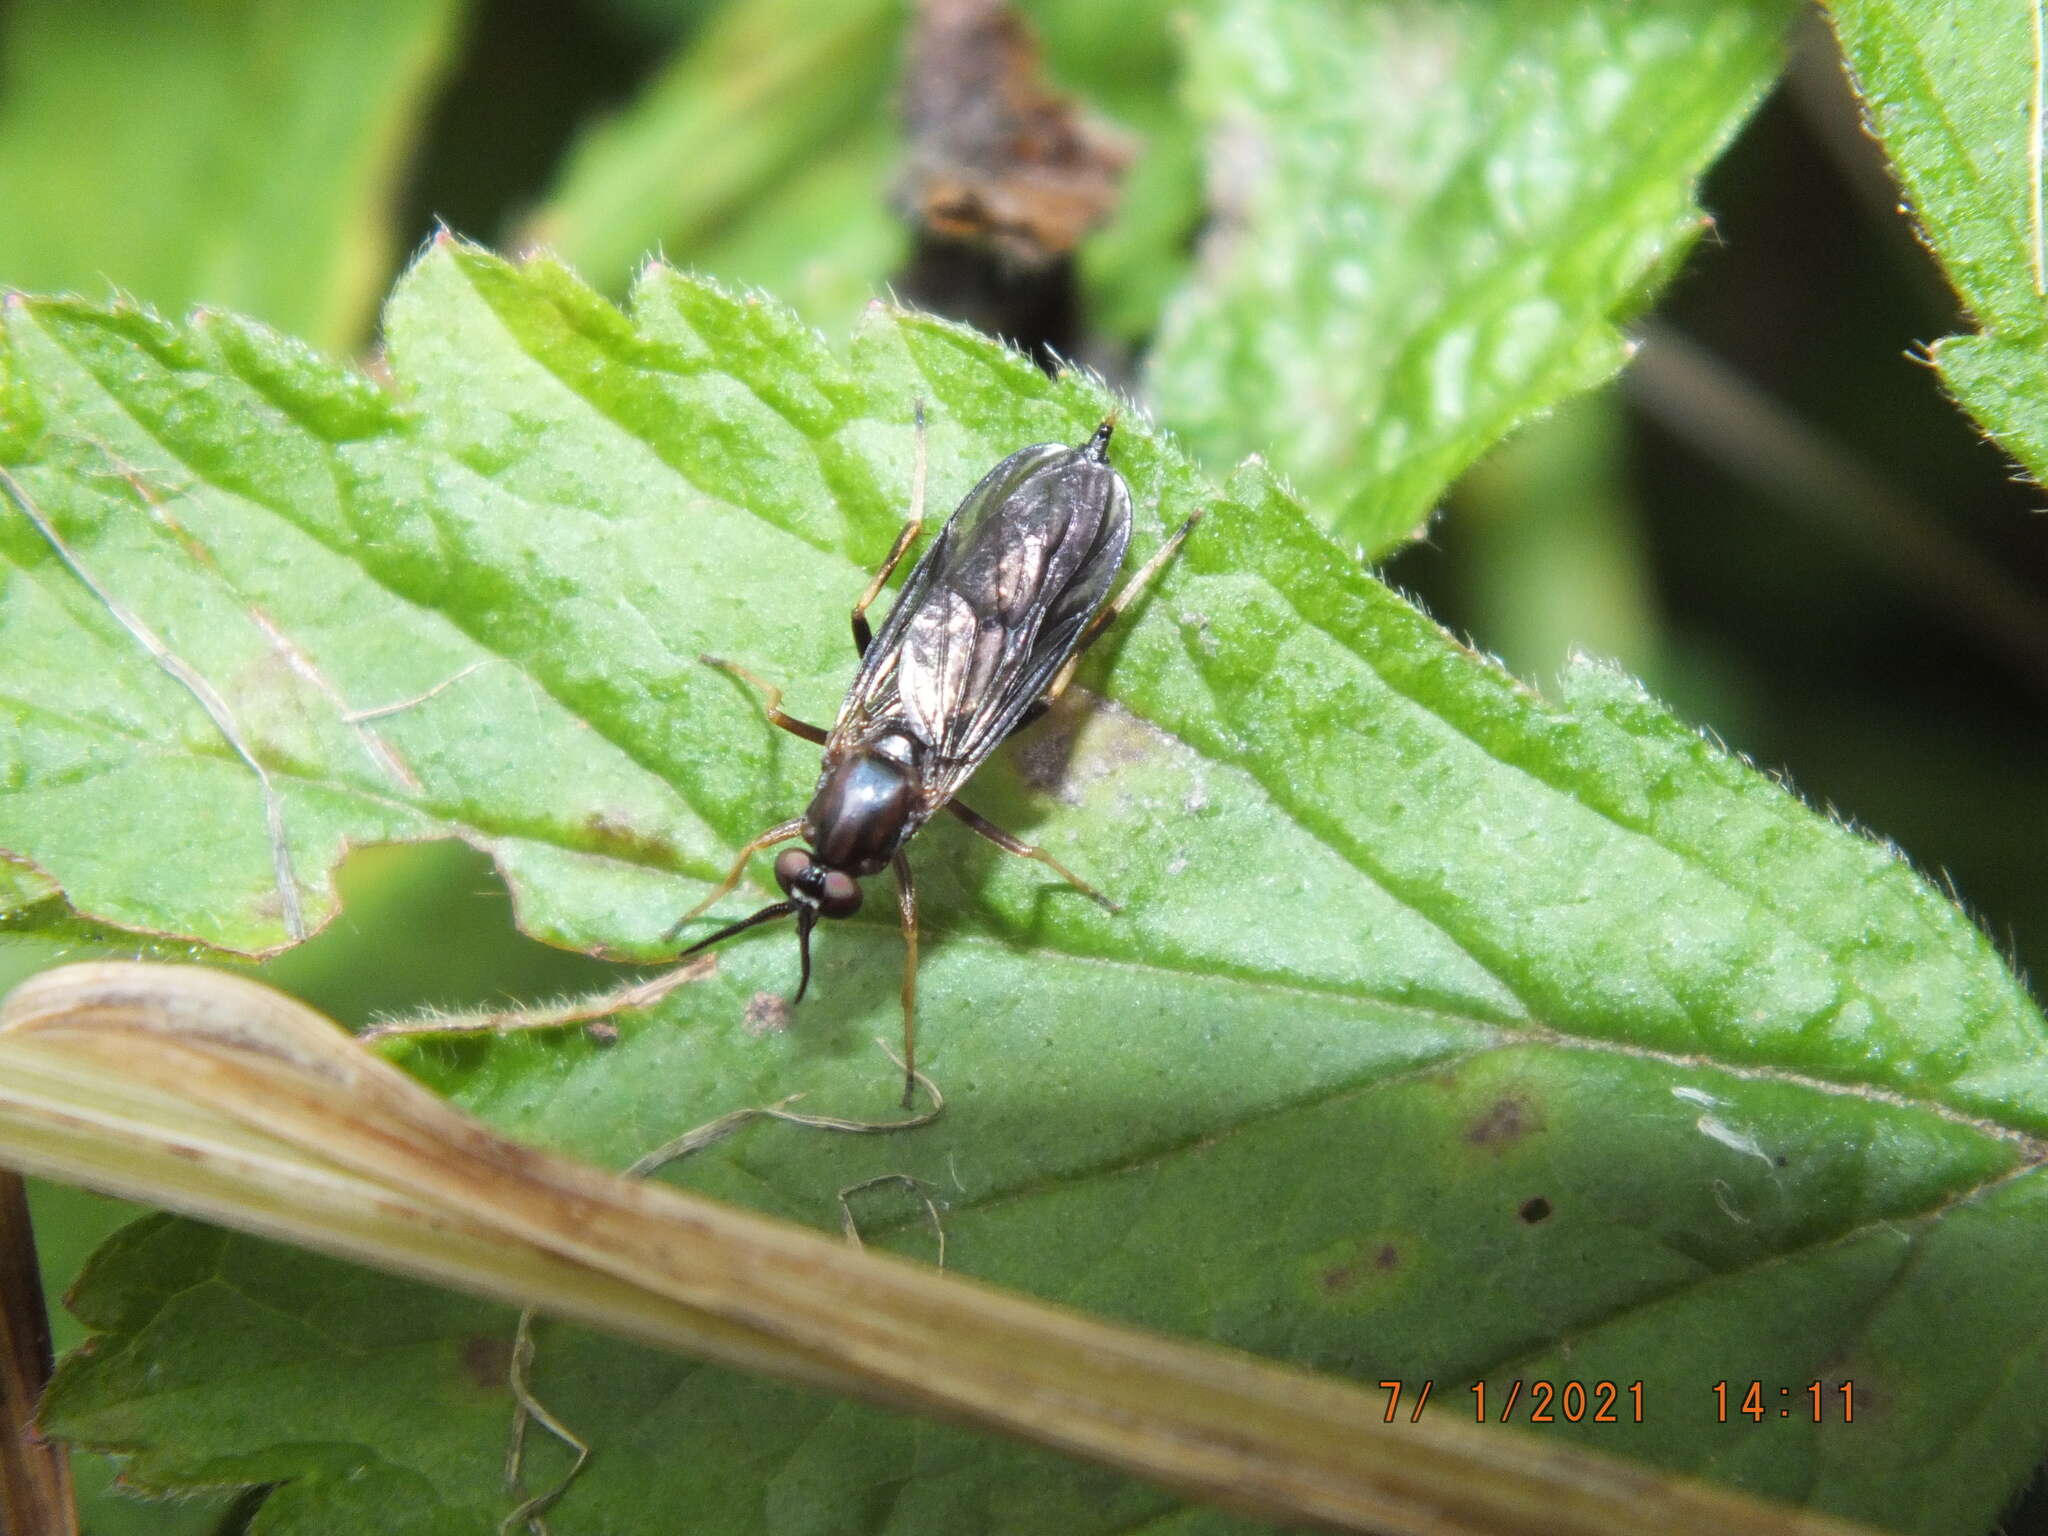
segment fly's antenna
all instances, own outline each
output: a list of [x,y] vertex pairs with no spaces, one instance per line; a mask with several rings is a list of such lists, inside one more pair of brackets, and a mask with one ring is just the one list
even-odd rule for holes
[[801,970],[799,987],[792,1001],[792,1005],[801,1002],[807,989],[811,973],[810,934],[818,919],[818,908],[806,904],[799,907],[797,912]]
[[792,900],[784,900],[769,905],[697,942],[678,952],[675,958],[680,959],[696,953],[737,934],[761,924],[787,915],[798,910],[798,903]]
[[1117,423],[1117,413],[1113,410],[1098,426],[1082,450],[1084,458],[1096,463],[1107,463],[1106,450]]

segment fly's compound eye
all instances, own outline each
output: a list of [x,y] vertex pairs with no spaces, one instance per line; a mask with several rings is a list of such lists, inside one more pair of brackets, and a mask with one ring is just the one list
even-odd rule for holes
[[862,888],[855,878],[841,870],[826,870],[823,875],[819,906],[823,917],[842,918],[852,915],[862,904]]
[[773,867],[774,876],[778,885],[785,895],[794,896],[800,886],[807,888],[813,883],[805,878],[813,869],[813,856],[807,849],[789,848],[778,854]]

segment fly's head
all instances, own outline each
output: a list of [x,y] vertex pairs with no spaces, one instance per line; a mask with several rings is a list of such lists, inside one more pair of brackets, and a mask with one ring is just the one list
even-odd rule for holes
[[918,787],[916,743],[897,733],[885,732],[859,745],[828,753],[817,792],[799,827],[808,847],[785,848],[776,858],[773,872],[783,898],[679,951],[678,958],[698,952],[758,925],[793,915],[797,920],[802,977],[794,1001],[802,1001],[811,975],[810,934],[821,918],[848,918],[860,909],[863,895],[860,880],[885,868],[918,824],[921,799]]
[[845,918],[860,910],[863,892],[857,878],[846,870],[828,865],[808,848],[787,848],[775,859],[774,876],[796,918],[800,950],[801,980],[793,1001],[800,1002],[807,990],[811,972],[810,933],[820,918]]
[[825,865],[807,848],[788,848],[778,855],[774,867],[775,880],[785,895],[802,908],[810,908],[814,917],[844,918],[858,911],[862,902],[862,889],[855,877],[845,871]]
[[785,849],[774,862],[775,878],[797,920],[803,976],[795,1000],[802,1000],[810,975],[809,935],[821,918],[845,918],[859,910],[863,898],[859,880],[882,871],[916,826],[914,815],[919,804],[916,744],[901,733],[885,731],[851,748],[828,753],[814,798],[802,821],[802,833],[810,847]]
[[801,961],[801,980],[793,1001],[801,1002],[811,976],[810,933],[821,917],[844,918],[860,910],[863,892],[855,875],[828,862],[808,848],[786,848],[776,858],[773,874],[785,898],[727,926],[679,952],[679,958],[702,950],[760,924],[791,915],[796,917]]

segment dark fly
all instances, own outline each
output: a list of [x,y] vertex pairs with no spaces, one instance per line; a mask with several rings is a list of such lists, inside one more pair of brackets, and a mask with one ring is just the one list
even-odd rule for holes
[[1023,448],[997,464],[965,498],[909,575],[879,635],[872,634],[865,613],[922,530],[926,448],[919,410],[911,517],[851,614],[860,667],[829,732],[782,712],[780,691],[728,661],[702,658],[761,690],[771,722],[825,748],[815,794],[804,814],[771,827],[743,848],[722,884],[671,929],[670,937],[735,887],[754,853],[797,838],[807,845],[778,854],[773,874],[785,897],[686,948],[686,956],[764,922],[795,915],[801,957],[800,1001],[810,981],[810,933],[820,918],[850,917],[863,902],[860,881],[889,867],[895,874],[907,951],[902,992],[906,1109],[915,1091],[914,1030],[918,935],[915,888],[903,846],[934,815],[944,810],[1010,853],[1043,862],[1079,891],[1114,911],[1114,905],[1044,851],[1015,838],[955,798],[967,779],[1001,742],[1043,714],[1070,682],[1082,654],[1175,552],[1197,519],[1184,523],[1112,602],[1109,591],[1127,550],[1132,518],[1129,488],[1107,458],[1114,417],[1078,446],[1043,444]]

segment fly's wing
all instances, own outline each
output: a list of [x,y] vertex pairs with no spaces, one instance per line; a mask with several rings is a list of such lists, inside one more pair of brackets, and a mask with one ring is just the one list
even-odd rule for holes
[[942,563],[935,548],[932,580],[906,621],[896,673],[902,716],[931,749],[925,777],[926,802],[935,806],[951,796],[1040,696],[1075,648],[1085,625],[1106,599],[1128,543],[1131,513],[1124,481],[1095,451],[1046,445],[1022,451],[998,467],[953,515]]
[[870,647],[840,717],[895,718],[926,746],[925,796],[932,809],[949,798],[1043,692],[1077,645],[1085,627],[1107,598],[1128,544],[1131,516],[1128,488],[1094,444],[1072,447],[1046,443],[1021,450],[997,465],[965,499],[911,574],[881,633]]

